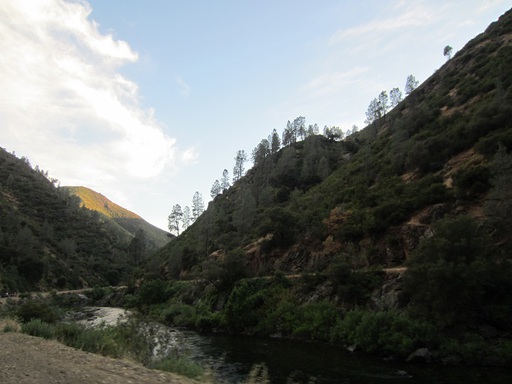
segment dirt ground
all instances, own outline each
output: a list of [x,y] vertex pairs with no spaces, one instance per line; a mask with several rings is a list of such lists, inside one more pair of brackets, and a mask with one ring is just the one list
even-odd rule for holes
[[5,384],[71,384],[96,384],[103,383],[107,384],[150,383],[198,383],[195,381],[180,377],[171,373],[148,369],[136,363],[124,360],[110,358],[74,349],[57,342],[14,332],[0,332],[0,383]]

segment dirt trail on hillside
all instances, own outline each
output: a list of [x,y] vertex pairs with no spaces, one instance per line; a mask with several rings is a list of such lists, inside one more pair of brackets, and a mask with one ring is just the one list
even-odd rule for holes
[[19,333],[2,333],[0,335],[0,383],[5,384],[92,384],[103,383],[107,384],[150,383],[192,384],[197,382],[189,379],[180,377],[171,373],[149,369],[139,364],[124,360],[110,358],[68,347],[60,343]]

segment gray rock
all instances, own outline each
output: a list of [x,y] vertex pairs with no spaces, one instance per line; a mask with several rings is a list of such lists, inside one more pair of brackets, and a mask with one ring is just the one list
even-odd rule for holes
[[413,362],[430,363],[432,360],[432,355],[428,348],[420,348],[410,354],[406,360],[408,362]]

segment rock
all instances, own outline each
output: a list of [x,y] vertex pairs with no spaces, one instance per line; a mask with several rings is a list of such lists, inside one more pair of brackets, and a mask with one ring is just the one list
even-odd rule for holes
[[419,348],[408,356],[406,360],[408,362],[413,362],[430,363],[432,360],[432,355],[428,348]]
[[460,357],[456,355],[449,355],[447,356],[442,358],[441,361],[443,364],[448,365],[456,365],[460,364],[462,360],[461,357]]
[[481,325],[479,328],[479,332],[482,336],[483,337],[487,339],[491,339],[497,337],[499,333],[497,329],[494,327],[490,325]]

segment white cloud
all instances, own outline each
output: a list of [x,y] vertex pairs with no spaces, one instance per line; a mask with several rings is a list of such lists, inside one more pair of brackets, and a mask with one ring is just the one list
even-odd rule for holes
[[368,67],[363,67],[357,66],[345,72],[336,72],[323,74],[317,77],[305,86],[306,91],[310,92],[311,96],[326,96],[342,91],[344,86],[356,83],[360,81],[361,75],[368,71]]
[[405,28],[425,26],[431,24],[435,19],[434,14],[431,8],[425,7],[421,3],[413,2],[411,7],[407,2],[399,2],[396,6],[400,13],[386,18],[377,18],[366,23],[358,25],[354,27],[337,31],[331,37],[330,44],[335,45],[350,39],[362,37],[369,35],[379,37],[381,34]]
[[181,95],[185,98],[189,98],[191,94],[191,89],[190,85],[185,82],[180,76],[176,76],[176,82],[178,85],[179,86]]
[[60,0],[7,0],[0,2],[0,100],[0,145],[25,155],[65,183],[92,185],[103,181],[112,185],[153,177],[193,156],[182,156],[177,152],[175,140],[166,134],[164,128],[155,118],[152,110],[145,110],[140,107],[138,85],[119,74],[118,70],[123,65],[138,60],[138,54],[125,42],[100,33],[97,24],[89,18],[91,7],[85,1],[71,2]]

